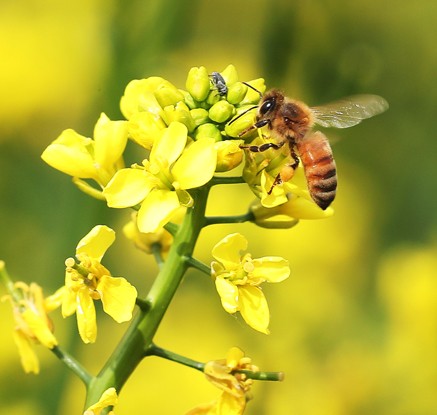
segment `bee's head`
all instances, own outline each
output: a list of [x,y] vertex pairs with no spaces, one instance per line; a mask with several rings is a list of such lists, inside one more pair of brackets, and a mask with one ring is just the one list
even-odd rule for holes
[[271,119],[275,114],[277,110],[282,104],[284,100],[284,95],[277,90],[271,90],[264,95],[259,105],[258,110],[258,114],[257,119],[260,120],[267,119]]

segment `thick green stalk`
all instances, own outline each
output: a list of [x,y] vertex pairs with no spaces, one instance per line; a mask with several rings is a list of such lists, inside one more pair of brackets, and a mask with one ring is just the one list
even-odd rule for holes
[[144,352],[153,342],[153,338],[166,311],[189,265],[187,259],[192,256],[196,242],[202,228],[205,224],[205,211],[209,188],[207,185],[192,192],[194,203],[193,208],[187,210],[187,213],[182,224],[175,235],[173,244],[169,252],[168,257],[160,271],[145,301],[149,305],[149,309],[140,310],[133,320],[128,330],[118,346],[101,371],[89,384],[87,391],[86,408],[98,401],[102,393],[109,387],[115,387],[118,393],[144,356]]

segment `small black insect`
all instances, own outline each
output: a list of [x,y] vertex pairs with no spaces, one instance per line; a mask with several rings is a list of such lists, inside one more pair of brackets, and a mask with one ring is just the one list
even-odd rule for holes
[[210,76],[212,84],[215,86],[220,96],[223,96],[227,94],[228,90],[226,83],[226,82],[223,77],[219,72],[213,72]]

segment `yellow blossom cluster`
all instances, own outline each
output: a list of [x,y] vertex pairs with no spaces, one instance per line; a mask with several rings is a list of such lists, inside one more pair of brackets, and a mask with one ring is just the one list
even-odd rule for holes
[[[244,142],[238,135],[254,123],[255,109],[265,88],[264,80],[260,78],[247,82],[240,82],[234,65],[229,65],[220,73],[209,74],[205,67],[193,67],[188,73],[185,90],[178,88],[168,81],[156,76],[130,81],[119,104],[125,121],[112,121],[103,113],[95,126],[93,139],[81,135],[70,129],[64,131],[42,154],[43,160],[53,167],[72,176],[75,184],[82,190],[95,197],[106,200],[109,207],[116,208],[134,207],[138,212],[136,219],[138,230],[143,233],[155,233],[171,220],[180,207],[191,207],[194,202],[189,190],[206,185],[215,174],[230,171],[242,163],[244,153],[241,147]],[[247,182],[251,190],[260,198],[262,206],[270,208],[288,203],[296,204],[299,208],[294,210],[294,219],[324,217],[331,215],[332,209],[325,212],[315,209],[304,182],[293,181],[271,188],[277,173],[291,160],[284,147],[283,151],[272,149],[256,154],[246,151],[243,179]],[[128,138],[144,149],[145,158],[124,168],[123,154]],[[259,132],[253,131],[245,136],[245,140],[258,144],[266,138]],[[97,183],[97,188],[90,185],[89,179]]]

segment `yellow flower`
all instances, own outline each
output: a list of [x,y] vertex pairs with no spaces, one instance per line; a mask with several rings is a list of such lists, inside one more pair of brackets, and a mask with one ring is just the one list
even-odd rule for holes
[[250,398],[248,394],[253,383],[252,379],[247,378],[245,374],[241,373],[234,373],[238,370],[248,370],[254,372],[258,371],[257,367],[251,364],[251,359],[244,356],[244,352],[237,347],[233,347],[229,351],[226,359],[211,361],[205,364],[204,372],[208,380],[215,386],[222,390],[222,393],[218,399],[206,404],[201,405],[189,411],[186,415],[239,415],[243,414],[247,402]]
[[[253,192],[260,200],[261,205],[265,208],[260,210],[259,216],[269,216],[284,215],[296,219],[316,219],[328,217],[333,215],[333,208],[328,208],[325,212],[317,206],[309,194],[307,183],[303,167],[301,163],[295,170],[290,166],[291,160],[288,149],[284,146],[281,150],[271,148],[266,151],[256,153],[246,149],[246,154],[245,165],[243,171],[243,177]],[[256,224],[267,227],[287,227],[286,223],[280,223],[276,221],[276,224],[272,226],[273,222],[260,221]],[[252,142],[252,145],[260,145],[266,142],[259,137]],[[282,183],[278,183],[273,186],[279,173],[281,175]],[[267,210],[280,207],[269,214]]]
[[260,287],[263,282],[280,282],[288,278],[290,271],[287,260],[280,257],[273,256],[254,259],[248,253],[241,256],[240,251],[245,250],[248,244],[246,238],[240,234],[236,233],[227,236],[214,246],[211,254],[219,262],[213,261],[211,265],[212,275],[215,280],[216,288],[221,298],[222,305],[227,312],[232,314],[239,311],[246,322],[254,329],[267,334],[270,316],[267,301]]
[[187,146],[187,126],[178,122],[173,122],[155,142],[150,155],[150,160],[143,160],[143,166],[135,166],[118,171],[105,188],[103,192],[109,207],[124,208],[141,204],[138,214],[137,221],[138,227],[141,232],[155,232],[167,223],[180,206],[192,207],[193,199],[187,190],[205,185],[213,176],[217,161],[217,153],[213,140],[203,139],[192,143]]
[[[83,415],[99,415],[104,408],[115,406],[118,402],[118,397],[115,388],[111,387],[104,391],[101,397],[98,402],[94,404],[87,408]],[[114,412],[110,410],[109,415],[114,414]]]
[[64,130],[59,137],[48,146],[41,156],[44,161],[52,167],[76,178],[85,179],[94,179],[101,187],[105,186],[118,169],[123,165],[122,155],[126,145],[127,139],[127,121],[111,121],[103,112],[96,124],[94,131],[94,140],[90,138],[83,136],[71,129]]
[[133,80],[127,85],[123,96],[120,103],[121,112],[129,121],[134,114],[141,112],[147,112],[153,115],[155,120],[159,121],[162,112],[162,108],[169,105],[173,105],[180,101],[184,100],[183,94],[172,84],[168,81],[160,77],[150,77],[145,79]]
[[[160,254],[165,258],[173,242],[173,236],[168,231],[163,228],[159,229],[154,233],[143,233],[138,230],[136,213],[134,213],[131,220],[123,227],[123,232],[125,236],[133,242],[137,248],[148,254],[152,254],[154,245],[155,246],[159,247]],[[181,206],[170,219],[172,223],[180,224],[186,212],[186,208]]]
[[128,136],[144,148],[151,149],[155,140],[160,134],[167,124],[164,108],[176,105],[184,100],[184,94],[168,81],[160,77],[151,77],[144,79],[131,81],[127,86],[120,103],[121,111],[128,121]]
[[249,207],[255,218],[254,221],[258,226],[266,228],[290,228],[297,224],[300,219],[321,219],[331,217],[334,213],[333,207],[329,207],[324,210],[320,209],[313,201],[305,197],[290,193],[286,194],[288,201],[280,205],[269,208],[263,206],[259,200],[256,201]]
[[34,282],[28,285],[23,282],[18,282],[14,284],[14,292],[2,298],[10,300],[13,308],[13,313],[16,324],[14,334],[14,339],[19,351],[20,356],[23,369],[27,373],[39,374],[39,364],[38,359],[32,347],[32,343],[39,343],[50,349],[54,347],[58,344],[56,339],[53,334],[53,325],[47,314],[50,308],[46,306],[43,294],[42,288]]
[[[299,168],[295,172],[289,165],[291,161],[288,150],[285,146],[280,150],[271,148],[265,151],[256,153],[246,149],[245,165],[243,171],[243,177],[255,195],[261,200],[261,204],[266,207],[273,207],[287,202],[287,193],[291,192],[300,196],[309,195],[305,181],[302,183],[294,178]],[[264,139],[259,137],[250,144],[256,146],[266,143]],[[273,184],[279,173],[284,182],[273,187]],[[292,178],[294,182],[289,182]]]
[[76,257],[80,263],[76,264],[74,258],[67,258],[66,266],[65,286],[60,289],[62,297],[62,313],[64,317],[76,313],[79,332],[82,339],[85,343],[91,343],[95,341],[97,333],[96,318],[94,300],[102,300],[103,310],[119,323],[131,320],[138,291],[126,279],[119,277],[112,277],[110,273],[100,262],[104,254],[115,239],[115,232],[106,226],[98,225],[91,230],[78,244],[76,250]]

